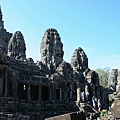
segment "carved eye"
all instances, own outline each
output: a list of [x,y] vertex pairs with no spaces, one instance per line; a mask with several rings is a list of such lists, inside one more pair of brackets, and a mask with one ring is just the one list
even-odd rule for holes
[[77,66],[77,61],[76,61],[72,64],[75,66]]
[[50,42],[48,38],[46,44],[49,44]]
[[50,39],[50,35],[48,35],[47,38]]

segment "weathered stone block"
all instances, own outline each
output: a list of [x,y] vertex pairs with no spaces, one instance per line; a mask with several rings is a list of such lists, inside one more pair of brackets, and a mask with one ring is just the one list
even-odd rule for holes
[[86,120],[85,115],[83,112],[73,112],[75,113],[70,113],[57,116],[49,118],[44,119],[46,120]]
[[112,111],[111,109],[112,113],[112,114],[115,118],[120,119],[120,100],[117,100],[112,104],[111,108],[112,106]]

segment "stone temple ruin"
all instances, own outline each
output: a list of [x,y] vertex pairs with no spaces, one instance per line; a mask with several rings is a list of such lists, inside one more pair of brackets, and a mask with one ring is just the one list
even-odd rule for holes
[[[75,50],[71,58],[71,63],[64,61],[63,56],[64,55],[63,46],[60,36],[57,30],[52,28],[46,30],[44,35],[40,46],[41,60],[35,63],[32,58],[26,58],[26,46],[23,34],[19,30],[13,34],[6,31],[2,17],[2,13],[0,8],[0,111],[4,114],[21,114],[29,117],[25,119],[38,120],[42,120],[46,118],[67,113],[79,111],[81,108],[81,103],[87,102],[92,103],[92,97],[95,96],[98,100],[99,98],[103,108],[108,108],[109,104],[108,99],[108,93],[106,89],[99,85],[99,78],[98,74],[94,71],[89,69],[88,64],[88,60],[87,56],[84,51],[81,47]],[[85,96],[84,101],[80,94],[84,92],[85,94],[89,92],[89,96]],[[111,82],[114,88],[115,84]]]

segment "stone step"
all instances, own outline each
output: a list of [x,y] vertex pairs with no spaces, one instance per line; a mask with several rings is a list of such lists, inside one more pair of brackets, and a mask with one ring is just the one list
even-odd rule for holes
[[0,112],[6,112],[8,110],[3,108],[2,110],[0,107]]

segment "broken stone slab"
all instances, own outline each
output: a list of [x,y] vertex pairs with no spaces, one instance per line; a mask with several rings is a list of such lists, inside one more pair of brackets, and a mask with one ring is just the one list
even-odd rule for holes
[[120,119],[120,100],[115,100],[112,105],[111,108],[111,112],[114,117],[118,119]]
[[86,118],[84,112],[80,111],[79,112],[75,112],[61,115],[49,118],[44,119],[46,120],[86,120]]

